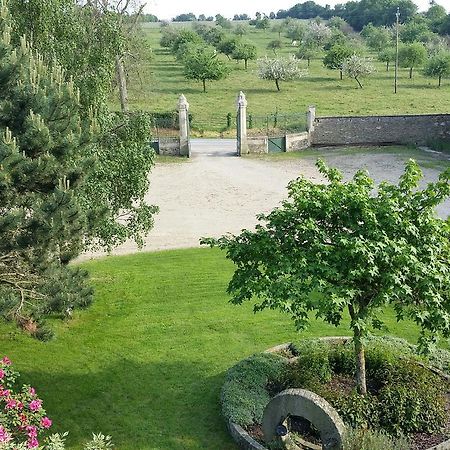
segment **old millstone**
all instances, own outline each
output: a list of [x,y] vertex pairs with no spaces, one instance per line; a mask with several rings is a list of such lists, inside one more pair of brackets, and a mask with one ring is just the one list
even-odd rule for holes
[[262,426],[265,441],[268,443],[274,440],[276,436],[276,428],[285,421],[288,416],[295,416],[304,418],[311,422],[320,432],[322,443],[322,448],[326,450],[340,450],[342,446],[343,437],[345,430],[344,424],[337,412],[326,400],[314,393],[303,389],[287,389],[276,396],[269,402],[264,411]]

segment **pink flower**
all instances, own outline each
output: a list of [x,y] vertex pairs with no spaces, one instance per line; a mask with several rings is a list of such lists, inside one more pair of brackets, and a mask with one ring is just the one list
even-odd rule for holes
[[12,409],[16,407],[17,405],[17,401],[13,399],[9,399],[7,402],[6,407],[8,409]]
[[41,420],[41,425],[45,428],[47,429],[51,427],[52,423],[51,419],[50,419],[47,417],[43,417]]
[[6,443],[10,441],[11,440],[11,436],[1,425],[0,428],[0,443]]
[[30,448],[35,448],[39,446],[39,443],[36,437],[32,437],[34,438],[29,439],[27,443],[27,447]]
[[30,387],[29,390],[29,394],[33,396],[37,393],[36,392],[34,388],[32,387]]
[[31,438],[36,438],[37,436],[37,427],[35,426],[30,426],[32,425],[28,426],[27,425],[26,429],[28,433],[28,437]]
[[3,369],[0,369],[0,379],[3,379],[5,375],[5,373]]
[[20,420],[21,422],[26,424],[27,420],[27,416],[24,414],[20,414]]
[[7,388],[6,390],[1,390],[0,393],[0,397],[8,397],[10,396],[10,392]]
[[10,366],[12,364],[10,359],[9,358],[5,356],[5,357],[2,358],[2,361],[6,366]]
[[29,405],[29,409],[34,412],[40,409],[42,404],[42,400],[36,399],[38,400],[35,400],[31,401]]

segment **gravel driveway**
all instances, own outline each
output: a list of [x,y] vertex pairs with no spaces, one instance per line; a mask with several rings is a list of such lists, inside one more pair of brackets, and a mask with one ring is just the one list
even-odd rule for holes
[[[241,229],[254,227],[258,213],[271,211],[287,195],[286,186],[288,182],[302,174],[317,182],[321,179],[314,165],[318,156],[322,157],[331,165],[339,168],[349,177],[359,168],[366,167],[377,182],[382,180],[397,181],[407,159],[414,156],[422,166],[426,181],[435,180],[441,170],[450,164],[448,156],[436,153],[404,148],[401,153],[386,149],[327,149],[307,150],[301,157],[284,155],[240,158],[235,155],[235,140],[192,140],[192,158],[182,163],[158,163],[150,175],[151,184],[147,199],[149,203],[158,205],[161,211],[155,218],[155,226],[146,239],[145,251],[193,247],[199,245],[199,238],[203,236],[219,236],[227,232],[238,233]],[[138,251],[137,246],[130,241],[115,249],[114,254],[126,254]],[[437,210],[442,217],[450,216],[450,200]],[[102,253],[85,253],[81,259],[105,255]]]

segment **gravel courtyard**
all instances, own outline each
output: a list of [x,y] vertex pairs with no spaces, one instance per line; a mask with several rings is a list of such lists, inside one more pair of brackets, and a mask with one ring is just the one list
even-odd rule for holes
[[[151,183],[147,201],[160,207],[160,212],[155,218],[155,226],[146,239],[145,251],[150,251],[199,246],[199,239],[203,236],[218,236],[227,232],[238,233],[241,229],[254,227],[258,213],[271,211],[287,194],[286,187],[289,181],[302,175],[319,182],[321,178],[314,165],[318,157],[324,158],[328,164],[340,168],[348,178],[359,168],[367,168],[376,182],[384,180],[395,182],[403,170],[405,162],[410,158],[416,159],[422,167],[426,182],[437,179],[439,172],[450,165],[450,156],[430,151],[405,148],[337,149],[314,149],[306,151],[300,155],[288,155],[284,154],[244,157],[235,157],[235,140],[192,140],[192,158],[183,162],[157,163],[150,176]],[[116,255],[137,252],[138,248],[133,242],[127,242],[113,251]],[[450,215],[450,200],[439,207],[438,213],[443,217]],[[85,253],[81,259],[101,256],[105,253]]]

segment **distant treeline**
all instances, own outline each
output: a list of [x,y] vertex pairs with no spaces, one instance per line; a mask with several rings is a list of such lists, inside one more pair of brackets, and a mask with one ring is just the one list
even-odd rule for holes
[[[371,23],[375,26],[390,26],[395,22],[397,9],[398,7],[400,12],[401,22],[405,23],[416,16],[418,11],[417,5],[411,0],[372,0],[348,1],[347,3],[339,4],[332,8],[328,5],[322,6],[311,0],[305,2],[297,4],[286,10],[279,10],[277,13],[271,12],[267,17],[271,19],[283,19],[287,18],[306,19],[321,18],[326,20],[335,17],[340,17],[346,21],[355,31],[361,31],[365,25]],[[432,0],[428,12],[423,14],[433,22],[434,31],[443,34],[450,34],[450,16],[445,9]],[[206,17],[203,13],[197,17],[192,13],[177,15],[172,21],[214,21],[212,16]],[[250,20],[251,18],[246,14],[235,14],[232,20]],[[257,11],[256,16],[257,19],[264,16]]]

